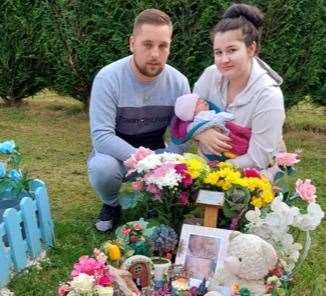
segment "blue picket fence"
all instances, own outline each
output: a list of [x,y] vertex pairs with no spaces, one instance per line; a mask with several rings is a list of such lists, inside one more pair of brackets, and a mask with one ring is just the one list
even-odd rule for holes
[[0,223],[0,287],[5,286],[8,282],[13,271],[18,272],[26,268],[29,259],[37,258],[43,249],[53,246],[54,242],[54,227],[51,214],[47,189],[45,183],[40,180],[33,180],[31,190],[33,193],[33,198],[29,197],[23,197],[20,202],[18,210],[11,208],[6,209],[3,215],[3,222]]

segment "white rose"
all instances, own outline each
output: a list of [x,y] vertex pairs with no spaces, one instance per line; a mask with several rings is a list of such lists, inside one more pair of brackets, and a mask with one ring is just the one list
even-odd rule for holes
[[99,296],[111,296],[113,295],[114,291],[113,287],[106,287],[100,286],[96,286],[96,290],[97,290]]
[[92,290],[95,280],[93,276],[90,276],[86,274],[82,273],[81,272],[78,276],[74,277],[70,284],[73,289],[78,292],[88,292]]

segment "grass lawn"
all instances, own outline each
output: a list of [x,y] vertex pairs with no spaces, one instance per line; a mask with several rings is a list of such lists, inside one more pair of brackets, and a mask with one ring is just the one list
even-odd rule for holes
[[[82,106],[75,100],[60,97],[50,93],[41,93],[37,96],[29,99],[20,109],[0,108],[0,140],[13,139],[17,142],[23,155],[23,168],[29,171],[32,176],[46,181],[49,191],[53,216],[55,221],[56,246],[48,252],[49,261],[43,264],[41,271],[34,268],[16,276],[9,285],[10,290],[19,296],[37,296],[56,295],[56,289],[60,281],[67,280],[73,264],[80,255],[91,254],[94,247],[98,247],[110,236],[97,233],[93,226],[94,221],[100,207],[100,203],[89,185],[86,170],[86,159],[91,148],[90,144],[88,119],[82,110]],[[302,160],[298,166],[299,172],[298,177],[311,179],[317,184],[319,201],[325,212],[326,205],[326,107],[317,108],[305,103],[293,108],[288,112],[285,137],[289,150],[302,149]],[[304,264],[296,275],[291,295],[326,295],[326,257],[325,253],[326,239],[326,222],[312,235],[313,242],[309,255]]]

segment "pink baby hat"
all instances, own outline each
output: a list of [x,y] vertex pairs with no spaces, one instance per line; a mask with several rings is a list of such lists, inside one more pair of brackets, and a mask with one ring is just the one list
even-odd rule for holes
[[176,99],[175,108],[175,115],[180,119],[184,121],[192,121],[194,117],[195,108],[196,108],[197,101],[200,97],[199,95],[195,94],[186,94],[182,96],[181,96]]

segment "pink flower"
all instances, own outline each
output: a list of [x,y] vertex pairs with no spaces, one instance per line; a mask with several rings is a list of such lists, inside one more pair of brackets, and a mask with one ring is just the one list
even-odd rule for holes
[[132,189],[136,191],[142,190],[144,186],[143,182],[139,180],[132,182]]
[[186,192],[181,192],[178,198],[178,203],[179,203],[185,206],[188,205],[189,201],[189,194]]
[[80,256],[78,263],[74,264],[74,267],[72,273],[71,271],[71,276],[73,277],[77,276],[81,273],[84,273],[88,275],[103,274],[107,271],[107,267],[103,261],[97,261],[96,259],[88,257],[89,256],[82,256],[81,258]]
[[182,174],[187,171],[187,165],[183,163],[179,163],[181,164],[176,164],[174,168],[175,168],[175,169],[178,174]]
[[122,232],[124,236],[128,236],[131,231],[131,229],[129,228],[124,227],[123,229],[122,227]]
[[276,161],[277,165],[282,166],[292,166],[300,161],[298,158],[297,160],[298,154],[294,153],[278,153],[276,156]]
[[149,155],[154,153],[153,151],[149,149],[142,146],[140,146],[136,151],[134,154],[134,156],[137,161],[137,162],[143,159]]
[[138,231],[141,230],[142,230],[142,225],[138,223],[135,223],[133,226],[134,230]]
[[103,275],[97,278],[97,281],[96,281],[98,285],[106,287],[111,285],[113,282],[113,277],[107,274],[105,275]]
[[173,169],[174,169],[174,164],[168,163],[166,163],[154,169],[152,173],[150,175],[153,179],[153,177],[156,178],[163,177],[169,172]]
[[182,179],[181,182],[182,180],[182,185],[187,188],[188,186],[189,188],[190,184],[191,186],[193,181],[191,175],[187,173],[185,174],[184,174]]
[[305,201],[309,203],[311,202],[315,202],[316,197],[316,187],[312,184],[310,179],[305,179],[307,180],[303,181],[300,179],[299,178],[296,182],[296,193]]
[[135,169],[138,161],[136,159],[134,155],[132,155],[132,156],[128,158],[128,159],[124,161],[124,165],[129,169]]
[[65,296],[69,293],[70,289],[70,286],[67,284],[63,284],[59,286],[58,291],[58,296]]
[[251,178],[249,177],[254,177],[261,178],[261,174],[260,173],[257,169],[253,168],[247,168],[243,169],[243,175],[246,177]]
[[147,186],[146,190],[154,195],[160,195],[160,191],[159,187],[154,184],[151,184],[147,185]]

